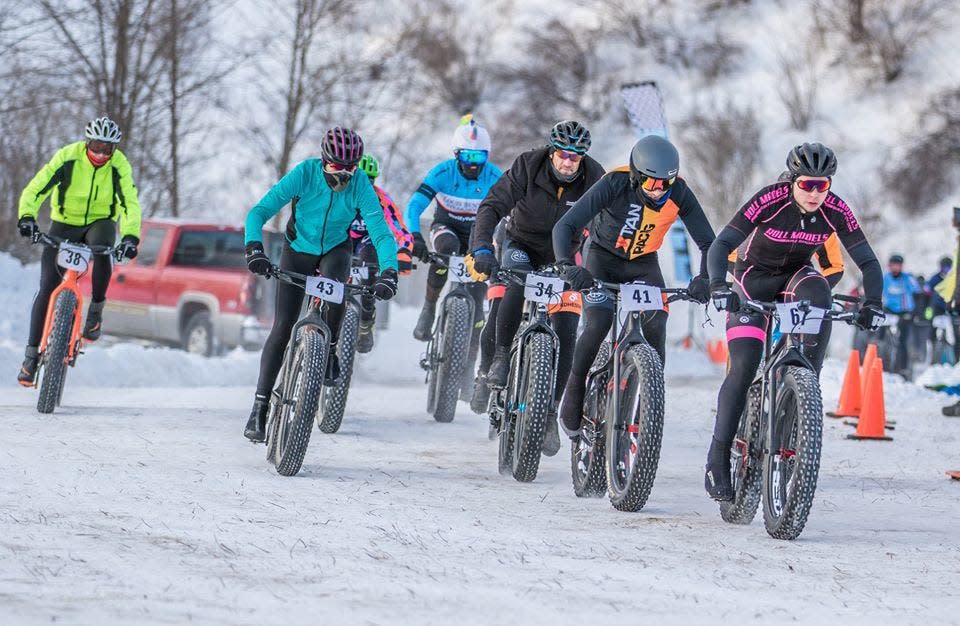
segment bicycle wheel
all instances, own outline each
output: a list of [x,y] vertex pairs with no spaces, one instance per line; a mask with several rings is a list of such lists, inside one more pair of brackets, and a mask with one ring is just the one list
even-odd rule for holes
[[781,371],[777,405],[771,413],[774,430],[773,444],[763,463],[763,485],[764,521],[767,532],[774,538],[792,540],[801,534],[813,502],[817,482],[821,451],[823,410],[819,384],[816,376],[810,369],[790,365]]
[[433,416],[437,422],[451,422],[454,418],[457,405],[469,348],[471,319],[469,305],[463,297],[447,297],[444,301],[444,319],[440,341],[439,356],[436,372],[435,406]]
[[536,332],[528,335],[521,365],[522,378],[518,381],[520,386],[518,390],[519,404],[516,408],[516,415],[512,423],[514,440],[511,466],[514,479],[521,482],[532,482],[536,477],[539,467],[547,417],[552,403],[552,385],[554,377],[554,348],[552,336],[542,332]]
[[495,409],[500,415],[500,427],[498,433],[498,470],[501,475],[512,475],[513,463],[513,453],[515,432],[513,412],[509,410],[509,393],[515,388],[516,382],[514,374],[514,364],[511,360],[511,373],[508,379],[508,385],[504,388],[493,391],[492,403],[495,403]]
[[323,387],[322,411],[317,413],[317,425],[320,431],[327,434],[337,433],[341,425],[351,383],[359,326],[360,312],[358,307],[351,299],[345,307],[337,348],[341,374],[337,384],[329,387]]
[[578,497],[599,497],[606,493],[607,482],[604,464],[604,456],[605,442],[603,428],[604,423],[603,418],[607,404],[606,384],[609,379],[609,371],[597,371],[605,366],[610,354],[611,347],[609,342],[603,342],[591,368],[584,403],[581,437],[571,440],[571,469],[574,492]]
[[621,392],[620,414],[608,418],[606,426],[606,464],[608,487],[608,496],[613,507],[622,511],[636,512],[644,506],[652,489],[659,461],[663,427],[664,401],[664,383],[662,366],[658,355],[647,343],[631,345],[624,355],[619,384]]
[[68,366],[67,362],[75,317],[77,313],[77,301],[76,294],[69,290],[63,290],[58,295],[54,304],[54,316],[46,348],[43,354],[43,373],[40,386],[37,407],[38,412],[48,414],[53,412],[55,407],[59,405]]
[[329,347],[323,335],[315,330],[306,328],[296,347],[291,370],[286,376],[283,401],[276,422],[275,464],[278,473],[285,476],[293,476],[299,472],[310,440],[312,425],[318,409],[322,391],[323,381]]
[[737,434],[731,449],[731,480],[734,492],[734,500],[719,503],[721,516],[724,521],[735,524],[750,524],[755,516],[761,497],[762,459],[763,442],[760,427],[761,393],[760,383],[754,383],[748,390],[747,402],[740,420]]

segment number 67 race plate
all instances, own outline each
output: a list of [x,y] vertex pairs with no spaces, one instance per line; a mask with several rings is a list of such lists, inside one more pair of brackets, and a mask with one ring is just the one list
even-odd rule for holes
[[545,276],[531,272],[527,274],[525,281],[524,296],[527,300],[546,304],[559,302],[562,296],[564,289],[564,283],[561,278]]
[[339,303],[343,302],[344,294],[344,288],[343,283],[333,280],[318,276],[315,276],[306,278],[305,288],[305,292],[322,300],[334,303]]
[[814,334],[818,333],[826,311],[825,309],[811,306],[805,311],[801,309],[798,303],[777,303],[777,313],[780,319],[780,331],[785,334]]

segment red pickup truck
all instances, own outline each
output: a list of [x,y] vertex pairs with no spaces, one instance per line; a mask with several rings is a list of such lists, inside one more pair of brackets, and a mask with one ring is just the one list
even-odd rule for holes
[[[103,324],[104,334],[140,338],[180,346],[190,352],[208,356],[233,347],[257,348],[261,346],[270,328],[273,301],[272,291],[266,280],[248,273],[244,260],[244,237],[242,227],[160,220],[145,220],[142,226],[139,254],[132,262],[115,266],[108,292]],[[89,283],[85,280],[85,289],[89,295]]]

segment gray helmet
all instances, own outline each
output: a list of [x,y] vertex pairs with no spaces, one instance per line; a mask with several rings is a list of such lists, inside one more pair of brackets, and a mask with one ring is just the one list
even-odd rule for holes
[[643,176],[660,179],[669,179],[675,177],[679,170],[679,155],[677,150],[671,142],[659,136],[649,135],[639,140],[632,149],[630,157],[630,171],[631,181],[639,185],[639,176]]
[[587,152],[591,146],[592,141],[590,132],[581,123],[571,120],[559,121],[550,131],[550,143],[551,147],[561,150],[567,150],[583,154]]
[[837,171],[837,160],[833,150],[819,143],[804,143],[793,148],[786,159],[786,165],[793,178],[803,175],[815,177],[832,177]]

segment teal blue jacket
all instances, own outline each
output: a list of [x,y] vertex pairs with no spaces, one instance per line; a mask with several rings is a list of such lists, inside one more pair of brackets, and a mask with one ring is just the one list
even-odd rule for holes
[[295,251],[313,255],[323,255],[346,240],[350,226],[359,211],[367,226],[368,233],[375,247],[381,268],[397,269],[396,242],[385,221],[381,206],[368,175],[354,175],[344,190],[334,193],[324,179],[321,159],[309,159],[300,163],[271,188],[249,212],[245,222],[245,242],[262,241],[262,227],[288,203],[292,203],[291,215],[286,228],[286,239]]

